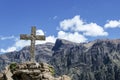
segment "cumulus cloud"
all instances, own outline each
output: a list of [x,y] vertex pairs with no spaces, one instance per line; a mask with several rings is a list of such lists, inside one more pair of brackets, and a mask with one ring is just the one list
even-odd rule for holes
[[36,31],[36,35],[44,35],[44,34],[43,30],[39,29],[37,30]]
[[6,50],[2,48],[3,49],[0,49],[1,54],[2,53],[11,52],[16,50],[16,47],[10,47],[6,49]]
[[13,36],[2,36],[1,35],[0,40],[4,40],[13,39],[16,37],[12,35]]
[[45,41],[36,41],[36,44],[42,44],[48,42],[55,43],[55,42],[57,38],[54,36],[47,36]]
[[111,20],[107,22],[104,26],[106,28],[115,28],[119,27],[120,29],[120,20],[116,21],[118,20]]
[[16,49],[20,49],[24,47],[25,46],[31,45],[30,44],[30,39],[29,41],[27,40],[21,40],[17,39],[14,44],[13,47],[16,47]]
[[30,41],[28,41],[16,39],[13,45],[7,48],[8,49],[2,49],[4,48],[0,49],[0,53],[5,53],[19,50],[24,47],[30,45]]
[[95,36],[93,37],[100,36],[107,36],[108,34],[109,33],[105,32],[103,28],[95,23],[88,23],[90,24],[83,25],[83,34],[87,36]]
[[82,35],[77,32],[72,33],[61,31],[59,31],[58,34],[58,38],[66,39],[67,40],[78,43],[87,41],[87,39]]
[[[47,36],[45,41],[36,41],[36,44],[42,44],[48,42],[55,43],[56,39],[56,37],[54,35],[50,36],[52,35],[48,36]],[[36,34],[39,35],[45,35],[44,31],[40,29],[36,31]]]
[[71,19],[66,19],[60,22],[60,28],[65,31],[72,31],[77,32],[81,32],[86,36],[93,36],[91,37],[96,36],[107,36],[108,34],[109,33],[105,32],[103,28],[95,23],[90,22],[92,23],[87,23],[82,20],[79,15],[77,15]]
[[80,31],[78,30],[82,29],[82,25],[85,23],[81,20],[79,15],[76,16],[71,19],[66,19],[60,22],[60,28],[66,31],[67,30]]

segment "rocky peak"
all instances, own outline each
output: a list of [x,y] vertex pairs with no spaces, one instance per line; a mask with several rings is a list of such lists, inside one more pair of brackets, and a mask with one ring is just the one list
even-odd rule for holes
[[78,44],[73,42],[62,39],[57,39],[53,48],[51,49],[54,51],[55,51],[65,48],[70,47],[68,46],[78,45]]

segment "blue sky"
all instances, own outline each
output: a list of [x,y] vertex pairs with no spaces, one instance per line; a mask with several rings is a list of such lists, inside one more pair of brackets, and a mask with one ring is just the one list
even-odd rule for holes
[[[75,42],[82,42],[91,41],[97,39],[109,38],[110,39],[119,39],[120,31],[120,9],[119,11],[120,5],[120,0],[58,0],[51,0],[53,1],[47,0],[0,0],[0,49],[0,53],[3,53],[11,51],[18,50],[27,45],[29,45],[29,41],[21,41],[19,40],[19,36],[21,33],[30,34],[31,25],[32,26],[36,26],[38,30],[37,29],[38,34],[45,34],[47,38],[48,39],[44,42],[55,42],[56,38],[61,38],[69,40]],[[41,43],[45,43],[43,42],[37,42],[37,44]]]

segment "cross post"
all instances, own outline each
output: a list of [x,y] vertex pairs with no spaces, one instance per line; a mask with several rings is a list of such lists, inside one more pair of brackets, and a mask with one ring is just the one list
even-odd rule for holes
[[35,62],[35,40],[45,40],[45,36],[43,35],[36,35],[36,27],[34,25],[31,30],[31,35],[24,34],[20,34],[20,39],[23,40],[31,40],[30,53],[30,57],[31,57],[30,61],[33,62]]

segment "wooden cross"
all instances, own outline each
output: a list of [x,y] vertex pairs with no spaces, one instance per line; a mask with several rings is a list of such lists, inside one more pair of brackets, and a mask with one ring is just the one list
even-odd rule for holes
[[24,34],[20,34],[20,39],[25,40],[31,40],[30,52],[31,60],[29,61],[34,62],[35,62],[35,40],[45,40],[45,36],[43,35],[36,35],[36,27],[34,25],[31,30],[31,35]]

